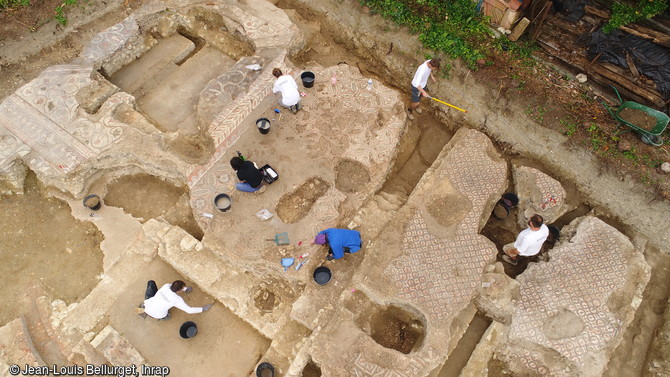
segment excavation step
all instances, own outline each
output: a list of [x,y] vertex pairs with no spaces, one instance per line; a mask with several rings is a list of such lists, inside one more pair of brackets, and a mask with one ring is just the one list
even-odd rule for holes
[[[191,130],[195,126],[195,118],[191,116],[198,101],[198,95],[206,86],[208,82],[225,72],[236,62],[219,50],[205,46],[204,48],[168,74],[161,74],[156,77],[156,86],[142,97],[138,99],[138,103],[147,115],[165,131],[172,132],[181,129]],[[190,124],[183,124],[187,117]]]
[[159,40],[157,44],[144,54],[134,61],[124,67],[113,75],[109,80],[123,91],[136,96],[141,89],[148,90],[147,85],[151,86],[157,77],[167,70],[169,74],[176,66],[176,63],[181,61],[195,49],[195,44],[190,40],[178,34]]

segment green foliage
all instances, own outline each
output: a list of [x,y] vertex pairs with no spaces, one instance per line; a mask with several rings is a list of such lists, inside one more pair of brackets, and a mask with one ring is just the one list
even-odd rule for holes
[[608,33],[630,23],[633,23],[643,19],[648,19],[660,14],[666,10],[668,6],[668,2],[665,0],[641,0],[634,6],[627,3],[615,2],[612,5],[612,14],[609,21],[603,28],[604,33]]
[[0,11],[9,8],[11,8],[30,5],[30,0],[0,0]]
[[64,0],[64,2],[60,5],[55,8],[55,13],[54,18],[57,22],[63,26],[66,26],[68,21],[67,17],[65,15],[65,9],[73,6],[77,6],[79,4],[79,0]]
[[565,130],[564,134],[569,137],[573,135],[577,132],[578,128],[578,124],[577,122],[565,119],[561,119],[560,122],[565,128]]
[[523,112],[527,115],[533,116],[537,122],[542,123],[543,123],[546,110],[544,107],[540,106],[532,107],[534,106],[529,105],[525,111]]
[[488,38],[489,32],[485,21],[481,14],[476,10],[476,4],[470,0],[361,0],[362,4],[369,6],[373,11],[399,24],[407,27],[413,32],[419,34],[419,39],[425,47],[445,53],[452,58],[462,58],[471,68],[475,69],[477,60],[485,58],[485,54],[477,47],[484,38]]

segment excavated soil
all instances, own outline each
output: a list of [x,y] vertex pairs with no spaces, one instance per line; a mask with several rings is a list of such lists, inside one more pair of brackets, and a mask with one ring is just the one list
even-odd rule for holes
[[424,329],[420,322],[409,318],[407,313],[395,307],[391,307],[386,310],[373,314],[370,319],[371,337],[379,344],[387,348],[396,350],[405,354],[409,354],[423,337]]
[[319,198],[325,194],[329,187],[328,183],[317,177],[311,177],[302,184],[294,191],[284,196],[280,199],[276,209],[278,216],[286,223],[294,223],[306,216],[309,212],[312,206]]
[[0,234],[0,276],[5,277],[5,287],[1,296],[3,301],[12,304],[0,306],[0,325],[3,325],[17,317],[29,308],[30,303],[25,293],[28,288],[34,285],[42,286],[53,299],[60,299],[69,304],[85,298],[99,282],[98,276],[102,271],[103,254],[99,246],[104,237],[92,223],[75,219],[71,214],[70,206],[61,200],[45,196],[44,190],[38,182],[34,174],[29,174],[25,183],[24,194],[0,196],[0,223],[2,227]]
[[161,178],[145,174],[134,175],[122,177],[109,184],[107,188],[107,193],[104,197],[104,203],[109,206],[122,208],[128,213],[144,222],[150,219],[162,217],[173,225],[180,226],[200,241],[204,234],[197,224],[194,218],[188,202],[188,193],[186,187],[178,187]]
[[[101,235],[91,223],[78,221],[71,216],[69,206],[60,200],[46,196],[33,174],[26,181],[25,195],[0,196],[0,205],[3,227],[0,251],[0,276],[11,276],[9,289],[4,289],[1,300],[13,303],[0,309],[0,324],[4,324],[29,308],[21,292],[32,285],[43,285],[52,297],[62,299],[68,303],[80,300],[97,284],[97,275],[102,272]],[[95,33],[122,20],[133,9],[141,5],[142,1],[109,1],[107,15],[99,19],[93,16],[93,6],[71,9],[70,24],[78,26],[65,32],[50,19],[54,7],[62,3],[49,0],[21,9],[0,13],[0,48],[12,61],[0,59],[0,99],[5,97],[36,76],[46,67],[71,61]],[[570,141],[576,148],[587,149],[594,136],[588,131],[595,122],[607,133],[613,127],[614,121],[592,101],[575,105],[569,114],[543,101],[554,100],[543,91],[532,92],[529,85],[510,85],[510,80],[520,73],[515,69],[503,70],[496,64],[481,70],[477,74],[496,101],[507,103],[507,99],[521,95],[529,101],[525,112],[545,127],[569,130],[568,125],[559,122],[580,113],[574,122],[578,130]],[[668,258],[658,250],[651,250],[645,255],[652,265],[652,277],[634,321],[626,331],[625,338],[612,357],[604,376],[641,375],[645,364],[645,355],[656,330],[663,322],[663,314],[668,297]],[[121,207],[136,217],[146,219],[163,216],[173,224],[181,226],[198,238],[202,238],[202,231],[197,227],[188,208],[187,191],[147,175],[133,178],[125,177],[109,185],[103,204]],[[360,68],[364,75],[377,78],[374,62],[367,62],[336,42],[330,31],[320,25],[325,17],[306,10],[286,10],[294,22],[305,31],[309,47],[296,61],[299,66],[315,62],[328,67],[343,61]],[[395,166],[392,177],[384,186],[387,191],[409,193],[421,176],[415,171],[427,168],[432,161],[431,157],[451,136],[434,132],[442,139],[421,135],[429,134],[423,126],[406,152],[401,149],[399,159],[407,163]],[[420,337],[411,326],[397,318],[378,316],[373,327],[379,343],[408,354]],[[328,188],[324,181],[312,177],[314,186],[287,195],[277,208],[278,215],[286,222],[294,222],[305,216],[313,204]],[[516,233],[512,231],[516,216],[513,212],[505,221],[491,219],[482,233],[499,245],[513,241]],[[210,146],[197,140],[184,150],[179,139],[169,145],[190,162],[201,161],[208,156]],[[660,180],[656,162],[661,150],[648,147],[631,140],[636,146],[639,155],[648,154],[654,163],[634,168],[664,184],[667,180]],[[24,51],[5,51],[9,40],[39,41],[40,48],[27,55]],[[623,177],[626,173],[635,174],[629,166],[610,159],[604,171]],[[259,308],[272,308],[277,302],[272,293],[260,291],[254,299]],[[489,364],[489,376],[508,375],[504,363],[492,358]],[[534,73],[548,84],[565,84],[560,74],[547,77]],[[426,110],[413,125],[438,121]],[[309,363],[302,376],[319,376],[321,370]],[[418,139],[434,144],[434,148],[415,148]],[[594,146],[591,150],[600,155],[612,151]],[[278,7],[290,7],[290,0],[279,0]],[[629,119],[632,124],[644,124],[636,119]],[[569,213],[558,220],[568,222]],[[35,32],[30,31],[33,26],[41,27]],[[578,92],[573,90],[572,96],[577,98]],[[624,138],[633,138],[629,133]]]
[[619,117],[629,123],[645,130],[650,131],[657,125],[657,119],[641,110],[630,108],[625,108],[618,113]]
[[302,377],[320,377],[322,374],[321,370],[317,365],[310,361],[304,368],[302,373]]

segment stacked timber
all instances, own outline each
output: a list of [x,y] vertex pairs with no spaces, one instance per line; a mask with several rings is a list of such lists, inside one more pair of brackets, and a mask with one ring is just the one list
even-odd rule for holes
[[[600,55],[591,58],[587,56],[588,44],[590,40],[590,34],[597,30],[609,20],[610,11],[590,5],[585,5],[584,9],[585,13],[577,22],[569,22],[562,18],[562,14],[555,14],[549,17],[540,24],[537,20],[533,20],[535,28],[533,32],[537,43],[545,52],[565,65],[572,71],[577,73],[581,72],[586,73],[591,81],[604,86],[613,85],[618,88],[625,98],[662,110],[670,101],[665,100],[652,79],[639,73],[631,57],[626,57],[628,68],[623,68],[610,63],[599,61]],[[630,24],[620,28],[623,31],[648,40],[666,47],[670,47],[670,35],[651,28],[635,24]]]

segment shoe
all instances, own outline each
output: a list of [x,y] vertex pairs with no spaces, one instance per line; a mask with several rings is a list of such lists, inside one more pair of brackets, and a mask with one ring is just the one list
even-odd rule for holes
[[301,105],[299,101],[295,106],[296,110],[296,111],[300,111],[301,109]]
[[407,117],[410,120],[414,120],[414,117],[411,110],[408,110]]
[[510,257],[507,255],[503,255],[502,258],[503,261],[510,264],[515,266],[518,264],[518,260],[515,260]]
[[252,193],[256,194],[260,194],[264,193],[267,189],[267,186],[263,184],[260,189],[257,190]]
[[422,112],[422,110],[421,109],[417,107],[417,108],[413,110],[418,114],[421,114]]
[[294,114],[296,114],[298,110],[297,109],[296,105],[291,106],[289,107],[290,111]]
[[334,260],[334,257],[332,255],[328,255],[327,258],[328,261],[330,261]]

